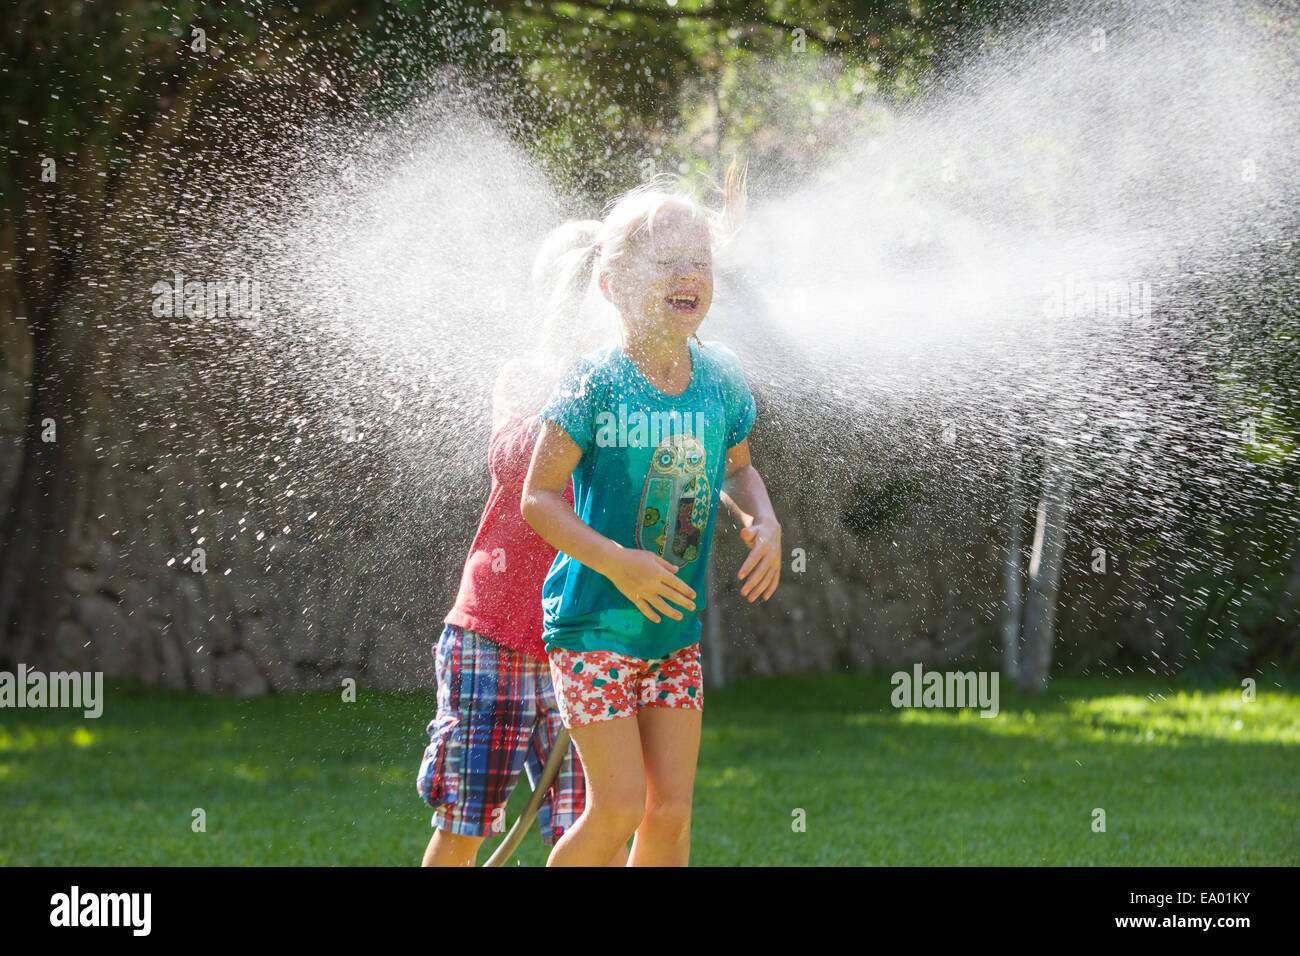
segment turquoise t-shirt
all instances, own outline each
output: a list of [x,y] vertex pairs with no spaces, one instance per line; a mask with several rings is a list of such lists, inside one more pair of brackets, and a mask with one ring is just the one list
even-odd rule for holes
[[561,551],[557,555],[543,585],[544,640],[547,650],[557,647],[572,651],[607,650],[645,659],[660,659],[699,640],[700,614],[706,603],[705,575],[724,476],[727,450],[745,440],[755,420],[755,404],[735,354],[720,343],[688,340],[692,364],[691,383],[683,393],[672,397],[653,387],[618,344],[586,354],[572,365],[540,414],[560,426],[584,452],[573,474],[575,512],[589,527],[624,546],[649,549],[680,568],[675,574],[696,592],[696,613],[668,601],[684,615],[680,622],[663,615],[656,625],[605,577]]

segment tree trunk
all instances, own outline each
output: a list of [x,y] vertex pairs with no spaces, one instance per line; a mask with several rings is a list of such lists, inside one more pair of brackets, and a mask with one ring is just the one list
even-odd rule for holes
[[[24,664],[47,669],[52,663],[53,636],[67,595],[63,575],[72,547],[79,486],[85,479],[85,464],[78,458],[86,417],[85,371],[89,362],[85,349],[93,319],[82,313],[75,318],[63,313],[63,300],[75,271],[73,253],[48,253],[43,249],[19,270],[19,289],[31,336],[32,361],[21,453],[13,487],[0,530],[0,664]],[[17,213],[17,221],[41,236],[57,229],[39,221],[26,206]]]
[[1029,570],[1029,594],[1026,608],[1025,635],[1020,677],[1020,688],[1029,693],[1041,693],[1046,687],[1052,658],[1059,585],[1066,535],[1065,519],[1069,506],[1071,476],[1065,464],[1054,461],[1049,457],[1046,463],[1044,495],[1039,502],[1035,535]]

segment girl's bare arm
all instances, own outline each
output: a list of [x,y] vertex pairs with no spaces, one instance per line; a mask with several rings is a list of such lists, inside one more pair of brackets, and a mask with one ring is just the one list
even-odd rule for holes
[[548,420],[543,419],[521,495],[521,513],[530,526],[552,546],[602,574],[606,574],[609,560],[619,545],[595,531],[581,520],[563,498],[563,491],[582,456],[582,451],[563,430]]
[[563,499],[563,491],[582,456],[582,450],[562,428],[544,418],[521,496],[521,513],[530,526],[552,546],[606,577],[649,619],[656,623],[661,620],[654,610],[681,621],[681,612],[666,603],[669,599],[693,612],[695,592],[672,573],[678,568],[656,554],[640,549],[629,549],[598,533],[580,519]]
[[724,504],[742,526],[740,534],[750,551],[737,576],[746,580],[741,593],[751,602],[760,596],[765,600],[771,597],[779,583],[781,563],[781,529],[762,478],[752,464],[746,439],[728,451],[725,476],[721,497]]

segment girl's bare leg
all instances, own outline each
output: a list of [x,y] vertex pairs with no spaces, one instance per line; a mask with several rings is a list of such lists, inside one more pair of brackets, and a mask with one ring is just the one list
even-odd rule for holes
[[630,853],[626,841],[620,845],[611,862],[607,865],[611,867],[623,867],[627,866]]
[[587,801],[583,813],[557,842],[549,857],[547,866],[605,866],[610,864],[641,823],[646,807],[646,781],[637,718],[623,717],[572,728],[570,732],[586,773]]
[[[421,865],[426,867],[445,866],[475,866],[478,851],[485,838],[461,836],[436,829],[425,852]],[[608,866],[623,867],[627,865],[629,850],[626,842],[620,844]]]
[[637,716],[647,783],[643,821],[637,830],[629,861],[629,866],[686,866],[689,860],[691,815],[694,782],[702,723],[702,710],[659,707],[647,707],[639,710]]
[[474,866],[478,850],[484,839],[483,837],[464,836],[435,829],[432,837],[423,857],[422,866]]

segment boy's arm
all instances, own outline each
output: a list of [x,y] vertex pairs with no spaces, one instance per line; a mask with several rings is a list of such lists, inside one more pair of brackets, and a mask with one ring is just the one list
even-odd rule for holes
[[746,581],[741,592],[751,603],[761,595],[765,601],[771,597],[779,583],[781,560],[781,529],[763,481],[751,462],[746,438],[728,451],[721,500],[742,527],[740,534],[750,551],[737,576]]

